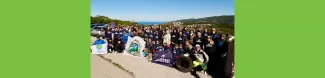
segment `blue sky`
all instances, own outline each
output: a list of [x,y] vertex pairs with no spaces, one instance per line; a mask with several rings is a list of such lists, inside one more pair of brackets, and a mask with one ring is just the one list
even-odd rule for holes
[[233,15],[234,13],[234,0],[91,0],[91,16],[100,15],[108,16],[110,18],[116,19],[133,21],[140,22],[162,22],[178,20],[180,19],[197,18],[213,16],[228,15]]

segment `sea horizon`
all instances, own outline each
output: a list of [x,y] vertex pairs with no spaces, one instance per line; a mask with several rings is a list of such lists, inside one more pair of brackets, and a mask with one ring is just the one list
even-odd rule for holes
[[137,22],[138,24],[149,25],[162,24],[166,22]]

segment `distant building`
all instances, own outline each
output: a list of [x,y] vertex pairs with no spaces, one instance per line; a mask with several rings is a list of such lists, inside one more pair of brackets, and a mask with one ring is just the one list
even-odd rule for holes
[[182,22],[171,22],[171,24],[175,26],[179,26],[183,24]]

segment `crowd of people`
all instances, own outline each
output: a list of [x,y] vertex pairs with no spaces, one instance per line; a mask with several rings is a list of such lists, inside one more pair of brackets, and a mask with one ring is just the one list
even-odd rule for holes
[[[131,37],[138,36],[144,39],[146,43],[145,47],[148,53],[152,55],[156,52],[162,51],[168,49],[172,49],[175,58],[183,54],[191,54],[195,55],[194,59],[194,64],[195,68],[199,68],[204,71],[213,71],[217,72],[220,70],[224,70],[226,64],[224,59],[227,54],[229,50],[229,43],[231,39],[231,35],[222,33],[221,32],[217,32],[215,28],[208,29],[201,27],[178,27],[174,26],[162,28],[161,26],[148,26],[144,27],[144,26],[139,27],[127,26],[122,26],[118,27],[108,27],[105,31],[105,38],[108,43],[108,52],[116,52],[121,53],[123,51],[129,36]],[[103,43],[103,41],[95,41],[94,45]]]

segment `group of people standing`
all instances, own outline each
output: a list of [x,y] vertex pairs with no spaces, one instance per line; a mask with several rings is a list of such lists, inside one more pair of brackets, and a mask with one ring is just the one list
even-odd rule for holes
[[[129,36],[131,37],[138,36],[142,38],[147,42],[145,47],[149,52],[147,53],[154,54],[155,52],[162,51],[168,49],[172,49],[174,54],[175,58],[183,54],[193,54],[198,56],[193,58],[202,63],[209,68],[203,70],[217,72],[221,70],[225,70],[225,62],[224,57],[225,59],[229,50],[229,42],[231,42],[231,35],[220,33],[217,32],[215,28],[208,29],[201,27],[174,27],[176,26],[163,28],[160,26],[150,26],[144,27],[122,26],[120,27],[116,27],[114,28],[108,27],[105,32],[105,37],[108,43],[108,52],[121,52],[123,51]],[[233,56],[230,57],[233,58]]]

